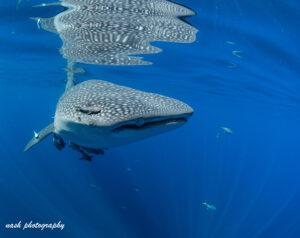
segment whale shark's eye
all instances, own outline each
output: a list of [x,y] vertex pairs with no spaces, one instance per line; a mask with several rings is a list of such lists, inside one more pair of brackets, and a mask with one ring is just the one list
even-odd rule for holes
[[77,106],[76,111],[79,112],[89,115],[92,115],[101,113],[101,109],[97,107],[93,106],[89,106],[91,107],[78,107]]

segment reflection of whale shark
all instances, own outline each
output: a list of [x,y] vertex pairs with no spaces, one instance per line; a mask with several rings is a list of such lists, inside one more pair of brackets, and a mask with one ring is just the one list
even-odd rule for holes
[[[69,9],[51,18],[36,18],[43,29],[53,32],[58,33],[64,43],[61,52],[65,58],[73,62],[93,64],[124,65],[145,65],[151,63],[142,60],[141,57],[137,57],[132,55],[159,53],[160,49],[151,45],[150,42],[157,41],[161,41],[185,43],[190,43],[195,41],[196,29],[178,18],[195,14],[190,10],[177,4],[164,0],[64,0],[59,4]],[[47,6],[47,4],[43,4],[40,6]]]
[[171,130],[184,124],[191,115],[193,111],[191,107],[184,103],[175,99],[151,93],[144,92],[103,81],[97,80],[88,80],[69,89],[64,93],[57,104],[54,122],[38,133],[31,140],[25,148],[25,151],[42,140],[47,136],[54,133],[55,137],[54,141],[57,148],[62,149],[64,146],[64,141],[70,142],[72,148],[77,150],[83,154],[84,159],[90,160],[90,154],[103,154],[102,149],[121,145],[129,143]]

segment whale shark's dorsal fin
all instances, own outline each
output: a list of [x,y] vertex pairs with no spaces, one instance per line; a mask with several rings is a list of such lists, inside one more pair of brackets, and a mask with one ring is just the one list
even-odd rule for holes
[[54,125],[52,122],[51,124],[44,128],[40,131],[38,132],[34,132],[34,136],[33,137],[27,144],[24,149],[24,152],[28,151],[30,148],[36,144],[37,144],[47,137],[49,135],[53,133],[54,131]]
[[65,87],[65,91],[67,91],[72,87],[75,85],[74,78],[74,74],[76,73],[75,64],[73,61],[68,60],[67,63],[67,82]]

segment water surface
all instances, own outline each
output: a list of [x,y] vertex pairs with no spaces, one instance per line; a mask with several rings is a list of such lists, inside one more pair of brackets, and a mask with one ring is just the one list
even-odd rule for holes
[[[77,76],[78,81],[89,79],[101,79],[143,90],[159,93],[185,101],[193,107],[195,112],[189,123],[180,129],[136,143],[109,150],[104,157],[95,158],[91,164],[77,159],[79,155],[69,149],[62,152],[55,150],[50,138],[28,153],[23,154],[22,149],[35,130],[42,128],[52,120],[57,100],[64,90],[66,77],[66,60],[58,53],[63,43],[57,35],[38,28],[36,22],[29,17],[50,17],[63,11],[62,7],[43,8],[31,8],[41,1],[21,1],[17,9],[15,1],[3,0],[0,4],[1,21],[0,52],[0,104],[1,108],[0,127],[0,176],[1,194],[0,213],[0,237],[73,237],[188,238],[283,238],[296,238],[300,236],[300,221],[299,136],[300,132],[299,121],[299,71],[300,67],[299,50],[300,33],[298,29],[300,4],[296,1],[282,1],[272,0],[260,1],[236,0],[231,2],[220,0],[207,1],[185,0],[176,2],[191,9],[197,14],[184,20],[199,30],[196,41],[191,44],[179,44],[167,42],[155,42],[151,44],[163,50],[160,54],[144,55],[144,59],[154,64],[145,66],[118,66],[80,65],[87,73]],[[67,225],[63,231],[7,231],[3,225],[20,220],[45,223],[61,221]],[[203,201],[213,204],[217,210],[208,210],[202,206]],[[233,134],[223,134],[222,127],[232,128]]]

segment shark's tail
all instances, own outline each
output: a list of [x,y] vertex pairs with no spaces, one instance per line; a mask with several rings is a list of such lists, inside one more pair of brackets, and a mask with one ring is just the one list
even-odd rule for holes
[[34,137],[28,142],[24,149],[24,152],[28,151],[29,149],[40,142],[44,139],[49,135],[53,133],[54,131],[54,125],[52,122],[51,124],[44,128],[40,131],[38,133],[34,133]]

